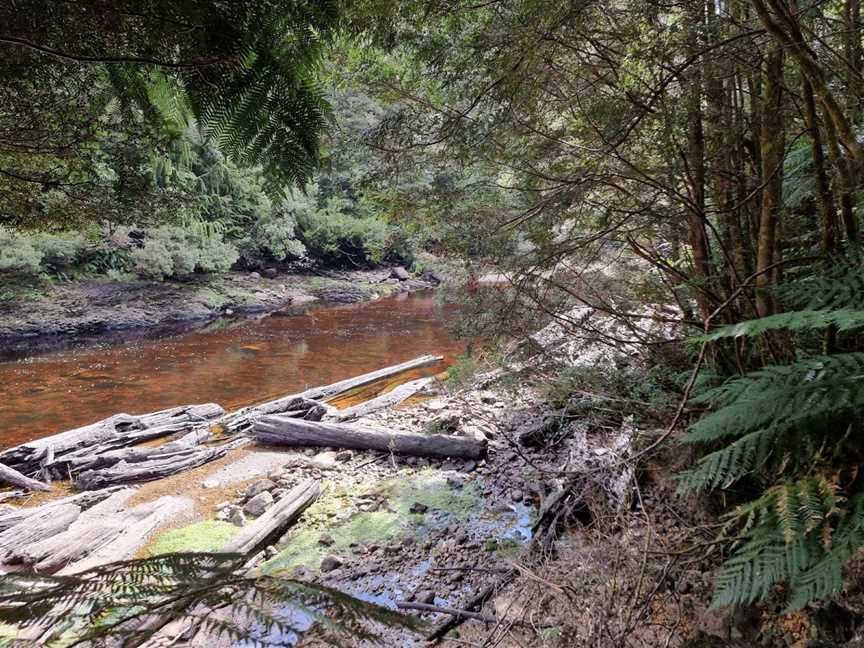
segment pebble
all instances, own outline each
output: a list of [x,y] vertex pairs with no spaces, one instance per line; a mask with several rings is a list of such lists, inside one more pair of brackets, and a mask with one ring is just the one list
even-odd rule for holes
[[328,534],[323,534],[318,538],[318,543],[323,546],[332,546],[335,542],[334,538]]
[[514,489],[511,493],[511,497],[512,501],[517,502],[521,502],[524,498],[524,493],[518,489]]
[[334,457],[336,461],[341,462],[345,462],[349,461],[353,458],[354,454],[351,450],[344,450],[337,453]]
[[423,590],[415,593],[415,600],[420,603],[429,604],[434,604],[436,596],[434,591],[429,590]]
[[419,502],[414,502],[411,506],[409,510],[410,513],[423,514],[428,511],[428,506]]
[[206,489],[211,489],[216,488],[220,485],[218,481],[214,479],[207,479],[201,482],[201,486]]

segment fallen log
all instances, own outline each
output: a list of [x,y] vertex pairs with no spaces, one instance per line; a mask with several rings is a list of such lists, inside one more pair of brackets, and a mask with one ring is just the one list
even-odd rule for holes
[[64,461],[97,454],[186,431],[211,421],[225,413],[217,404],[208,404],[177,407],[138,416],[119,414],[89,425],[39,439],[11,448],[0,453],[0,462],[28,476],[33,476],[41,470],[58,472],[61,477],[67,477]]
[[5,562],[10,552],[23,545],[37,542],[63,532],[80,516],[81,508],[77,505],[68,503],[42,510],[0,533],[0,562]]
[[119,532],[108,542],[104,542],[100,547],[91,549],[86,557],[68,565],[59,571],[58,575],[68,575],[82,572],[104,564],[133,558],[147,542],[153,533],[171,519],[192,509],[193,504],[187,497],[165,496],[154,501],[139,505],[125,512],[122,523],[116,525]]
[[75,490],[95,490],[114,485],[152,481],[200,466],[225,456],[228,452],[249,442],[248,438],[240,438],[215,447],[180,449],[168,454],[158,452],[158,448],[153,449],[152,458],[131,463],[124,461],[120,461],[105,469],[90,470],[82,473],[73,483]]
[[84,493],[53,501],[37,507],[21,508],[0,515],[0,534],[5,531],[29,519],[44,513],[50,513],[54,509],[67,505],[75,505],[81,510],[85,510],[102,501],[121,488],[113,487],[106,489]]
[[53,571],[83,557],[110,541],[124,529],[128,522],[123,510],[135,491],[128,488],[116,492],[106,499],[80,514],[69,526],[66,530],[36,542],[21,544],[8,552],[4,562],[8,564],[23,565],[28,568],[44,573]]
[[272,401],[240,409],[223,417],[219,422],[229,433],[245,431],[252,427],[255,421],[262,416],[272,414],[284,414],[293,410],[303,409],[305,401],[321,401],[331,399],[352,390],[404,372],[434,365],[442,361],[444,356],[425,355],[408,361],[324,386],[315,387],[296,394],[288,395]]
[[345,422],[357,419],[383,409],[397,405],[420,392],[435,382],[435,378],[422,378],[402,384],[390,391],[365,402],[324,416],[323,421]]
[[46,492],[52,490],[48,484],[26,476],[16,470],[2,464],[0,464],[0,482],[31,491],[41,491]]
[[314,422],[277,416],[265,416],[254,425],[252,433],[255,439],[263,443],[277,445],[334,447],[356,449],[369,449],[408,455],[430,457],[456,457],[476,460],[486,456],[487,442],[478,438],[441,435],[428,435],[390,431],[376,428],[334,423]]
[[244,527],[238,535],[225,547],[221,551],[225,553],[238,553],[246,555],[253,553],[270,541],[278,538],[300,515],[303,511],[317,499],[320,494],[320,487],[317,481],[309,479],[300,483],[250,525]]

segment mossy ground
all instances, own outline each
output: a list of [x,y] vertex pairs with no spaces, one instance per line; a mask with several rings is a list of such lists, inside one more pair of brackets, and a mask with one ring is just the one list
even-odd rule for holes
[[[430,513],[443,513],[464,519],[481,506],[481,499],[471,484],[457,490],[447,484],[445,477],[429,469],[409,478],[391,480],[375,484],[360,484],[348,490],[329,487],[326,493],[304,513],[303,524],[289,535],[281,552],[262,566],[263,571],[270,573],[282,572],[301,565],[311,568],[317,568],[323,555],[346,553],[356,544],[382,544],[397,538],[414,534]],[[378,511],[358,512],[351,505],[358,497],[373,493],[386,497],[386,502]],[[410,509],[416,502],[428,507],[427,514],[410,513]],[[334,540],[331,546],[320,545],[319,540],[324,533]]]
[[167,531],[160,535],[150,547],[150,555],[157,555],[178,552],[207,552],[218,551],[237,535],[240,529],[232,524],[220,521],[205,521],[188,526]]

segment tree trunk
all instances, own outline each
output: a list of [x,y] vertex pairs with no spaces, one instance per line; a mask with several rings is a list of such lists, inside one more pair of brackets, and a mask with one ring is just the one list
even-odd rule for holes
[[276,416],[268,416],[260,419],[253,428],[253,436],[263,443],[305,447],[310,446],[376,450],[398,454],[431,457],[457,457],[467,459],[480,459],[486,456],[486,441],[470,437],[438,435],[426,435],[391,431],[368,427],[332,423],[314,422]]
[[770,290],[774,274],[770,269],[776,258],[776,237],[782,204],[783,165],[785,140],[783,113],[783,49],[772,41],[767,52],[763,85],[762,124],[760,142],[762,158],[761,171],[763,190],[757,242],[756,270],[759,274],[756,278],[756,304],[758,316],[763,317],[774,313],[774,302]]

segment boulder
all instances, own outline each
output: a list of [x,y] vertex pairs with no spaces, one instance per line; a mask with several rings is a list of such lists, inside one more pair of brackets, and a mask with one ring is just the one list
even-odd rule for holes
[[265,491],[258,494],[248,501],[243,508],[243,511],[247,514],[257,517],[261,515],[275,502],[271,492]]
[[331,572],[341,567],[345,563],[342,559],[334,555],[326,555],[321,559],[320,570],[323,573]]
[[265,491],[269,491],[275,488],[276,484],[270,479],[263,479],[255,482],[246,489],[245,494],[246,499],[251,499]]
[[392,277],[401,281],[405,281],[411,278],[410,274],[403,266],[397,266],[391,269],[391,277]]
[[439,284],[443,281],[440,275],[430,268],[427,268],[422,271],[421,278],[422,280],[428,283],[435,284]]
[[268,278],[272,279],[277,277],[279,273],[277,269],[275,268],[267,268],[263,270],[263,275]]

